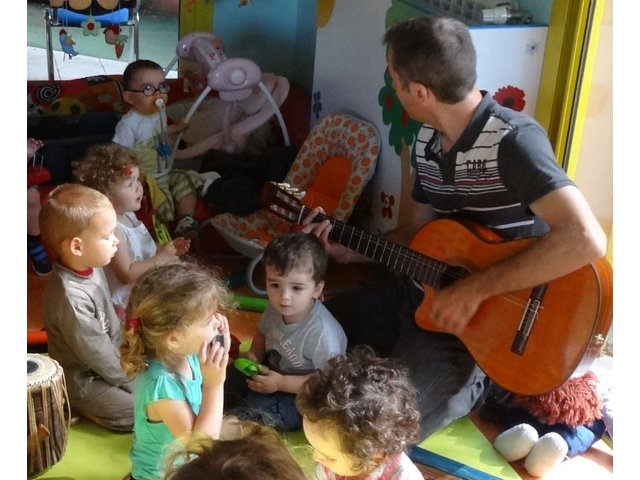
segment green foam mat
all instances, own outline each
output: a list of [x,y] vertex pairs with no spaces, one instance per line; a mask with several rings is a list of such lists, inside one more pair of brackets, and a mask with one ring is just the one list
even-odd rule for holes
[[[497,478],[505,480],[520,480],[521,478],[503,458],[495,450],[492,445],[472,421],[465,417],[438,431],[414,448],[419,454],[411,456],[416,461],[427,464],[444,471],[456,474],[463,478],[476,479]],[[119,480],[129,473],[131,466],[128,454],[132,441],[132,434],[120,434],[108,431],[83,418],[78,424],[71,427],[66,451],[61,460],[47,470],[34,477],[38,479],[59,480]],[[302,431],[286,433],[284,438],[292,453],[305,472],[309,473],[314,469],[310,449]],[[473,471],[483,472],[489,475],[484,477]]]
[[521,480],[521,478],[505,459],[494,449],[492,444],[468,417],[463,417],[436,432],[419,444],[412,453],[412,459],[466,479],[496,478],[506,480]]
[[132,434],[116,433],[107,430],[85,419],[81,419],[79,423],[70,428],[66,450],[60,461],[34,478],[54,480],[120,480],[129,472],[131,464],[128,455],[132,442]]
[[298,431],[288,432],[283,435],[284,440],[288,447],[292,455],[305,473],[311,479],[315,464],[312,457],[312,450],[306,439],[302,430]]
[[[121,479],[130,472],[131,464],[128,455],[132,442],[132,434],[120,434],[112,432],[98,426],[87,420],[83,419],[76,425],[72,426],[69,433],[66,451],[60,461],[45,471],[31,478],[54,480],[117,480]],[[306,472],[311,472],[313,468],[313,462],[310,449],[302,431],[288,433],[284,435],[285,442],[289,447],[294,457]]]

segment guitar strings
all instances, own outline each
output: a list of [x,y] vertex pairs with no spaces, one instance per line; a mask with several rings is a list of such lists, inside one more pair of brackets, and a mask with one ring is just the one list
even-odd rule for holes
[[[375,240],[374,255],[381,246],[383,252],[377,255],[382,259],[388,250],[389,260],[385,265],[390,266],[391,256],[395,254],[396,258],[396,264],[394,269],[397,269],[398,257],[403,260],[402,266],[407,261],[419,267],[421,276],[416,275],[418,270],[414,265],[412,276],[406,268],[400,270],[419,281],[431,280],[430,286],[438,290],[441,286],[441,282],[435,282],[435,278],[444,278],[453,282],[462,279],[467,274],[455,270],[451,270],[450,266],[436,259],[432,259],[410,249],[382,239]],[[313,220],[320,221],[328,220],[334,225],[329,235],[340,243],[344,232],[351,237],[346,247],[350,248],[351,239],[358,229],[345,223],[327,216],[326,214],[320,213]],[[496,296],[520,308],[532,310],[528,301],[525,305],[519,298],[509,293]],[[357,236],[365,239],[369,242],[364,252],[369,250],[369,244],[374,235],[363,231]],[[303,206],[299,218],[305,218],[312,210],[307,207]],[[545,308],[540,305],[539,310]]]
[[[457,270],[452,270],[450,265],[384,239],[377,237],[374,243],[374,256],[380,246],[383,250],[380,256],[382,260],[388,249],[388,261],[386,265],[390,267],[391,258],[394,253],[394,247],[397,247],[395,269],[397,270],[398,258],[402,258],[401,271],[411,277],[422,283],[429,278],[434,285],[429,284],[435,289],[441,288],[441,283],[434,282],[434,277],[454,281],[460,280],[467,272],[460,274]],[[272,213],[292,223],[301,224],[303,219],[311,213],[311,209],[302,204],[299,199],[287,191],[282,190],[282,186],[275,184],[276,192],[274,202],[269,207]],[[314,222],[329,220],[332,225],[330,236],[340,243],[345,232],[351,237],[345,247],[350,248],[351,240],[358,229],[341,221],[330,217],[323,213],[319,213],[313,220]],[[495,296],[527,311],[532,309],[528,300],[525,304],[517,297],[510,293]],[[357,234],[359,238],[358,244],[353,249],[360,252],[359,247],[363,238],[367,239],[367,246],[364,251],[366,257],[374,234],[362,232]],[[414,266],[412,273],[403,267],[407,261]],[[417,270],[416,266],[420,268],[421,275],[417,275]],[[543,305],[539,305],[538,310],[544,309]]]

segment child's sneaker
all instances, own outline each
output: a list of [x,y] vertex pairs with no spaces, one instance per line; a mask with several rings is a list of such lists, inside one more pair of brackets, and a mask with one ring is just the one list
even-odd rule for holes
[[52,265],[44,248],[42,243],[38,242],[37,244],[29,248],[28,249],[28,256],[31,265],[35,273],[40,276],[44,276],[49,275],[52,271]]
[[201,226],[194,218],[189,215],[184,215],[178,222],[174,230],[174,237],[183,237],[188,238],[192,240],[196,239],[199,235],[201,230]]
[[203,187],[202,185],[200,196],[204,197],[208,189],[215,181],[221,178],[221,176],[218,172],[212,171],[201,173],[200,174],[203,179],[204,181]]

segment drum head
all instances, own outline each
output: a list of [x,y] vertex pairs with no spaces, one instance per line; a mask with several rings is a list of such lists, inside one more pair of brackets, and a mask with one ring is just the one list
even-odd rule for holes
[[35,354],[27,353],[27,381],[28,387],[45,383],[51,380],[58,372],[60,368],[59,364],[54,360],[47,356],[39,354]]

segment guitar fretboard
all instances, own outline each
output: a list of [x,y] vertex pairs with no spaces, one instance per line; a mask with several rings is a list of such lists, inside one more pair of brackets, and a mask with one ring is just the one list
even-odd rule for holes
[[[329,220],[333,227],[329,236],[332,240],[373,260],[394,270],[407,275],[421,283],[425,283],[434,289],[441,289],[443,275],[448,268],[447,264],[414,251],[410,249],[365,232],[345,223],[323,214],[319,214],[315,217],[314,222]],[[303,206],[299,219],[304,218],[312,211],[307,207]]]

